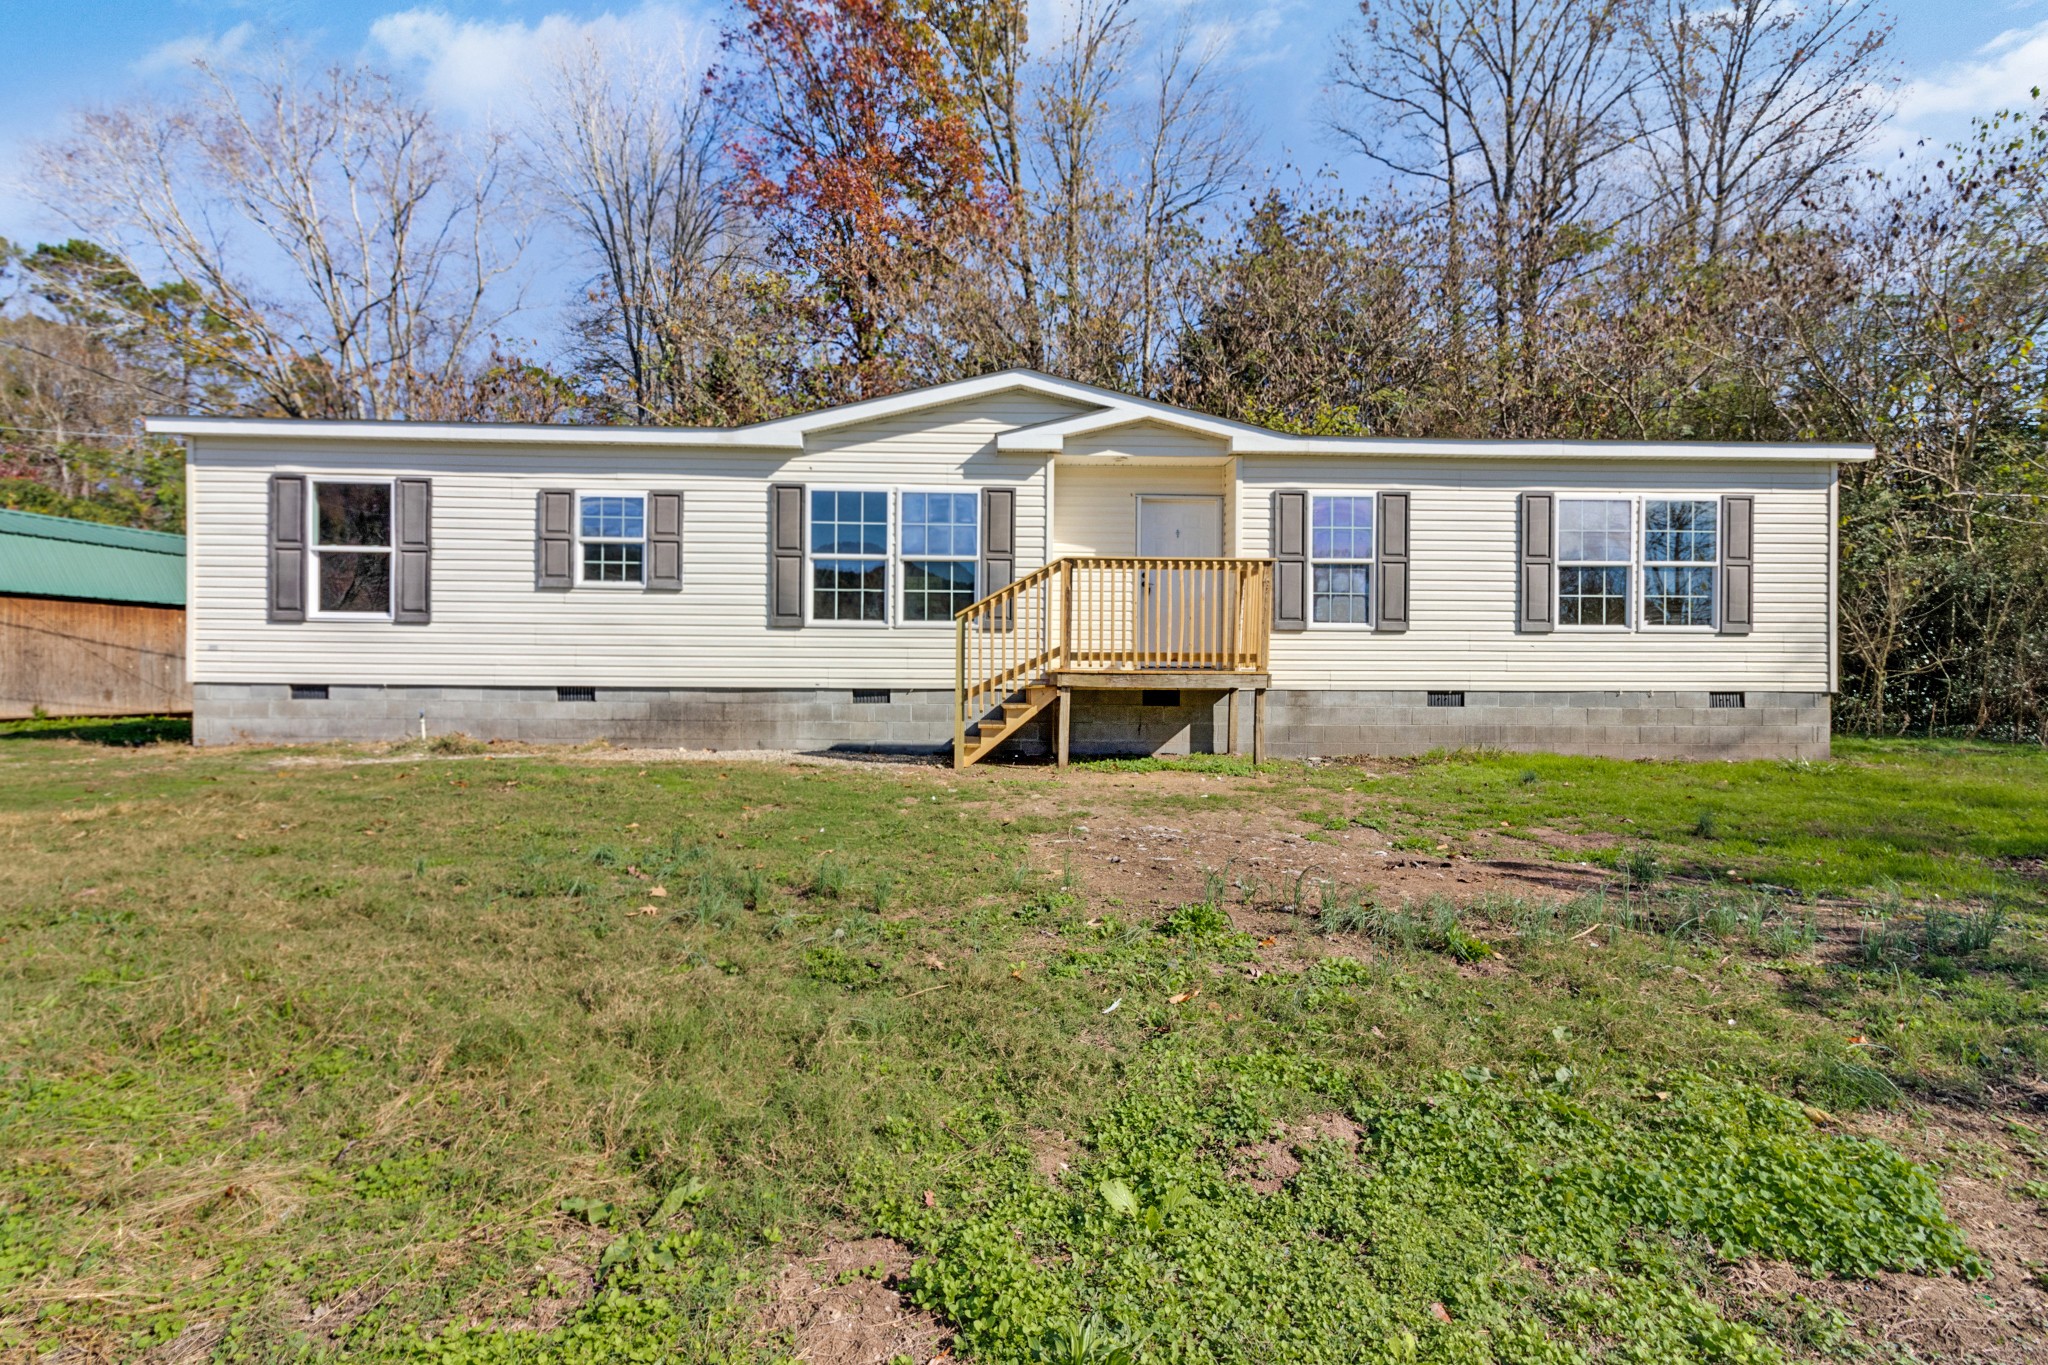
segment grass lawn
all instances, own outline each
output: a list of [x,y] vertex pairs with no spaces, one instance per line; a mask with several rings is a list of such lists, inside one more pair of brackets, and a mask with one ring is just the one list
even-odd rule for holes
[[1642,764],[1500,754],[1313,766],[1218,759],[952,771],[908,764],[679,762],[599,751],[470,751],[472,745],[192,752],[161,722],[0,726],[0,1360],[588,1362],[1120,1362],[2044,1360],[2048,1344],[2048,754],[1986,745],[1842,741],[1831,763]]

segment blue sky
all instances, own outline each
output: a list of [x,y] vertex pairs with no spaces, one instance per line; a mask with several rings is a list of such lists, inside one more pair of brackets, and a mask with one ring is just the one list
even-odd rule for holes
[[[66,226],[34,201],[25,184],[25,148],[62,130],[67,111],[81,104],[110,103],[173,82],[190,57],[208,52],[247,57],[286,39],[327,60],[361,57],[407,76],[459,121],[502,120],[518,106],[522,77],[549,49],[580,30],[596,28],[616,40],[683,41],[708,57],[725,7],[721,0],[447,0],[419,5],[397,0],[87,0],[82,4],[0,0],[0,31],[7,39],[7,76],[0,84],[0,235],[29,242],[66,234]],[[2027,101],[2029,85],[2048,84],[2048,0],[1893,0],[1894,56],[1904,81],[1888,146],[1959,136],[1972,115]],[[1232,75],[1269,165],[1313,169],[1327,164],[1353,187],[1369,188],[1380,175],[1332,142],[1316,122],[1321,79],[1333,36],[1356,14],[1348,0],[1149,0],[1225,30]],[[1053,30],[1060,0],[1033,0],[1034,33]]]

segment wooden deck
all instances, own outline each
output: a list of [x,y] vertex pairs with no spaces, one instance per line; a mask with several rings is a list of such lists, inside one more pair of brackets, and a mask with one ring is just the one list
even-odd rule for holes
[[1049,706],[1058,706],[1057,757],[1063,767],[1068,757],[1073,692],[1090,690],[1159,689],[1229,693],[1229,752],[1236,752],[1240,698],[1245,691],[1254,695],[1253,758],[1262,760],[1272,603],[1271,560],[1211,558],[1067,557],[1053,562],[966,608],[956,616],[955,766],[961,768],[981,759]]

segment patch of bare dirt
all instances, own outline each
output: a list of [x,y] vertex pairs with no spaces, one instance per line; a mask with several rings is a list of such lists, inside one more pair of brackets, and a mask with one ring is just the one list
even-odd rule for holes
[[1056,1183],[1065,1177],[1077,1152],[1076,1145],[1061,1133],[1030,1128],[1027,1132],[1027,1139],[1031,1148],[1034,1168],[1040,1177]]
[[906,1305],[894,1286],[913,1264],[909,1250],[891,1238],[869,1238],[857,1240],[828,1240],[814,1255],[786,1264],[768,1285],[768,1305],[762,1321],[767,1332],[788,1337],[795,1357],[812,1365],[884,1365],[902,1355],[922,1364],[941,1358],[948,1335],[935,1319]]
[[[1745,1263],[1730,1278],[1744,1297],[1789,1302],[1795,1295],[1846,1313],[1870,1345],[1910,1349],[1916,1359],[2008,1365],[2042,1365],[2048,1357],[2048,1221],[2039,1204],[2011,1190],[2035,1166],[2000,1113],[1932,1106],[1908,1118],[1882,1117],[1855,1121],[1856,1130],[1881,1138],[1938,1171],[1943,1205],[1991,1272],[1985,1281],[1886,1272],[1870,1280],[1817,1279],[1784,1264]],[[2027,1145],[2039,1149],[2041,1136],[2029,1127]]]
[[1241,1147],[1235,1151],[1231,1169],[1233,1177],[1249,1183],[1258,1194],[1275,1194],[1302,1169],[1301,1150],[1319,1141],[1336,1141],[1348,1150],[1355,1148],[1360,1135],[1357,1127],[1345,1114],[1331,1111],[1312,1115],[1295,1124],[1278,1126],[1273,1136],[1262,1142]]
[[[1391,849],[1377,831],[1361,826],[1309,835],[1293,817],[1237,810],[1176,812],[1170,820],[1149,821],[1122,815],[1093,816],[1034,840],[1034,857],[1041,866],[1067,868],[1092,895],[1161,911],[1201,898],[1212,874],[1224,877],[1234,909],[1292,907],[1298,899],[1316,903],[1325,884],[1334,884],[1391,903],[1445,893],[1463,901],[1490,893],[1565,900],[1600,886],[1607,876],[1599,869],[1530,857],[1536,847],[1521,840],[1494,840],[1504,857],[1482,859]],[[1240,921],[1240,927],[1255,934],[1271,934],[1300,920],[1290,914]]]

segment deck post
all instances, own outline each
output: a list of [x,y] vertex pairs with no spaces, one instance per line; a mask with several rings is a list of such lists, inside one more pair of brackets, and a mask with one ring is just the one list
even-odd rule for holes
[[1253,763],[1256,765],[1265,761],[1265,732],[1267,708],[1267,688],[1257,688],[1254,692],[1253,721]]
[[1234,688],[1229,691],[1227,702],[1227,734],[1224,752],[1228,755],[1236,755],[1240,749],[1240,700],[1243,688]]
[[965,747],[966,672],[967,626],[965,615],[956,617],[956,658],[953,765],[955,769],[964,769],[968,762]]
[[1071,563],[1063,559],[1059,564],[1061,603],[1061,626],[1059,640],[1060,647],[1057,661],[1060,666],[1069,666],[1075,655],[1074,640],[1075,586]]
[[1056,766],[1061,769],[1068,767],[1070,756],[1071,717],[1073,702],[1073,688],[1063,685],[1059,690],[1056,732]]

